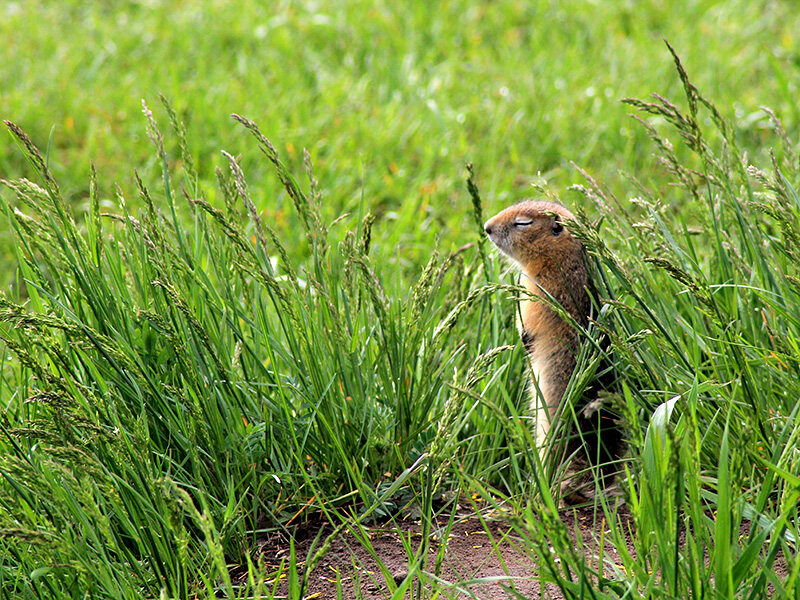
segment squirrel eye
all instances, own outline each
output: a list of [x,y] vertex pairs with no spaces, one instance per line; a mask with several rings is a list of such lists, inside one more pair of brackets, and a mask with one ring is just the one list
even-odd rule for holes
[[531,219],[519,218],[514,221],[514,226],[517,227],[526,227],[532,224],[533,220]]
[[553,234],[553,235],[557,236],[564,230],[563,226],[560,222],[556,221],[552,224],[551,230]]

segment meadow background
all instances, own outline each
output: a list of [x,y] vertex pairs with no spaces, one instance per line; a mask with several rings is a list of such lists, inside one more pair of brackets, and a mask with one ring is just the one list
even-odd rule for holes
[[[797,375],[799,348],[797,148],[800,14],[793,2],[501,2],[381,3],[6,2],[0,10],[0,115],[20,126],[41,150],[46,170],[14,133],[0,149],[0,175],[31,180],[0,191],[5,214],[0,232],[2,372],[0,589],[7,598],[271,596],[278,572],[257,560],[257,539],[317,514],[351,529],[415,502],[427,527],[444,491],[509,502],[546,580],[557,583],[565,596],[631,597],[761,597],[769,585],[778,598],[797,594]],[[516,200],[551,193],[586,216],[584,234],[607,306],[590,336],[610,335],[620,382],[616,399],[633,447],[623,487],[636,524],[635,553],[599,575],[560,536],[552,498],[560,462],[541,466],[532,452],[525,416],[525,364],[513,323],[513,278],[482,242],[477,222]],[[409,577],[386,583],[397,597],[454,593],[424,565],[425,544],[409,550]],[[577,399],[598,361],[588,344],[569,397]],[[300,596],[304,584],[291,557],[286,564],[290,595]],[[467,191],[465,162],[472,162],[483,206]],[[694,87],[681,77],[663,39],[673,45]],[[251,574],[241,587],[231,582],[230,564]],[[600,503],[596,508],[614,525],[617,507]],[[620,525],[608,535],[621,550],[627,537]],[[777,556],[787,564],[782,580],[772,573]],[[654,105],[630,105],[623,97],[643,98]]]

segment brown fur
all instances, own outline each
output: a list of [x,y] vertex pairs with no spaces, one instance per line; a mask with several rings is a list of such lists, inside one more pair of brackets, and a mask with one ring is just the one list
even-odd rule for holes
[[[538,296],[552,296],[572,318],[585,327],[592,304],[588,293],[589,277],[581,242],[569,233],[568,224],[575,216],[562,206],[551,202],[528,201],[510,206],[485,223],[485,229],[492,242],[505,254],[515,261],[523,274],[521,282],[531,294]],[[578,333],[544,302],[522,298],[520,302],[521,333],[526,344],[534,377],[532,408],[536,422],[536,444],[542,447],[576,364],[576,357],[580,341]]]

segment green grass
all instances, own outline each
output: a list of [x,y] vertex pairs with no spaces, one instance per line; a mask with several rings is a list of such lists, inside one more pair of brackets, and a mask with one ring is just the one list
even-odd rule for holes
[[[118,12],[69,4],[8,8],[1,26],[11,56],[3,73],[3,116],[21,124],[2,153],[5,263],[12,286],[0,301],[0,335],[6,347],[0,366],[0,558],[0,592],[10,598],[272,597],[275,576],[253,554],[259,536],[317,513],[363,537],[364,524],[416,502],[427,532],[441,491],[481,492],[489,502],[507,501],[542,573],[569,597],[764,597],[797,596],[797,399],[800,392],[800,200],[798,196],[795,11],[788,4],[687,2],[684,11],[581,4],[529,8],[509,1],[484,9],[451,4],[435,12],[370,3],[310,10],[287,2],[271,9],[133,4]],[[479,234],[482,215],[532,193],[531,182],[559,192],[580,181],[567,201],[578,212],[605,306],[587,336],[608,335],[620,384],[616,400],[632,446],[620,483],[636,528],[630,555],[614,500],[596,501],[623,561],[598,574],[564,538],[554,501],[562,455],[543,465],[533,451],[526,416],[526,366],[514,327],[512,278]],[[450,590],[432,575],[427,535],[421,546],[407,545],[410,575],[395,593],[427,597]],[[568,396],[576,401],[598,361],[597,351],[587,344]],[[308,574],[293,556],[284,566],[292,597],[300,597]],[[676,70],[661,38],[671,39],[693,80]],[[229,577],[229,564],[248,566],[249,583],[240,589]],[[473,161],[479,190],[464,185],[466,159]],[[654,91],[676,101],[619,101]],[[778,552],[789,566],[785,582],[772,573]],[[789,135],[757,106],[774,107]],[[43,22],[60,22],[72,35],[54,35]],[[570,160],[587,169],[590,179],[571,169]],[[161,90],[178,108],[155,100]]]
[[[676,94],[679,90],[668,55],[661,51],[661,39],[668,39],[678,50],[698,85],[736,118],[738,131],[748,151],[764,153],[770,127],[759,105],[772,106],[792,131],[800,119],[795,99],[800,19],[792,3],[687,1],[667,8],[658,3],[525,2],[508,0],[484,6],[460,2],[407,5],[387,2],[307,3],[210,3],[203,9],[186,2],[131,3],[116,9],[85,2],[8,3],[0,23],[5,67],[0,74],[0,114],[22,126],[42,149],[49,146],[49,163],[71,205],[88,203],[87,173],[92,160],[101,174],[101,198],[112,197],[115,182],[134,197],[133,167],[149,180],[161,170],[141,129],[141,97],[154,104],[159,93],[169,97],[187,125],[187,136],[202,185],[214,189],[214,166],[226,167],[220,149],[242,156],[242,170],[256,183],[254,202],[269,221],[293,231],[299,224],[289,201],[240,130],[231,129],[228,115],[234,111],[258,122],[294,172],[302,172],[302,148],[310,150],[324,197],[322,211],[326,221],[357,211],[363,199],[377,217],[375,250],[396,264],[403,286],[427,260],[426,250],[439,237],[458,248],[467,222],[458,202],[463,193],[463,164],[469,160],[478,167],[483,195],[490,211],[528,196],[539,173],[559,191],[579,180],[570,163],[575,162],[624,195],[617,169],[632,171],[645,182],[663,182],[662,173],[651,160],[645,133],[631,121],[620,97]],[[25,173],[22,157],[8,144],[0,150],[0,174]],[[302,255],[303,250],[290,243],[288,251]]]

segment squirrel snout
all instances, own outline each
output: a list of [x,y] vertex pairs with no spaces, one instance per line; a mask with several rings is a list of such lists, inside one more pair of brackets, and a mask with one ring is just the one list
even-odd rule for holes
[[484,226],[484,230],[487,235],[491,237],[494,233],[496,235],[503,228],[502,223],[498,223],[496,217],[493,217],[485,222]]
[[497,218],[493,218],[484,223],[484,231],[491,241],[494,244],[503,250],[507,241],[507,235],[508,233],[502,222],[497,222]]

